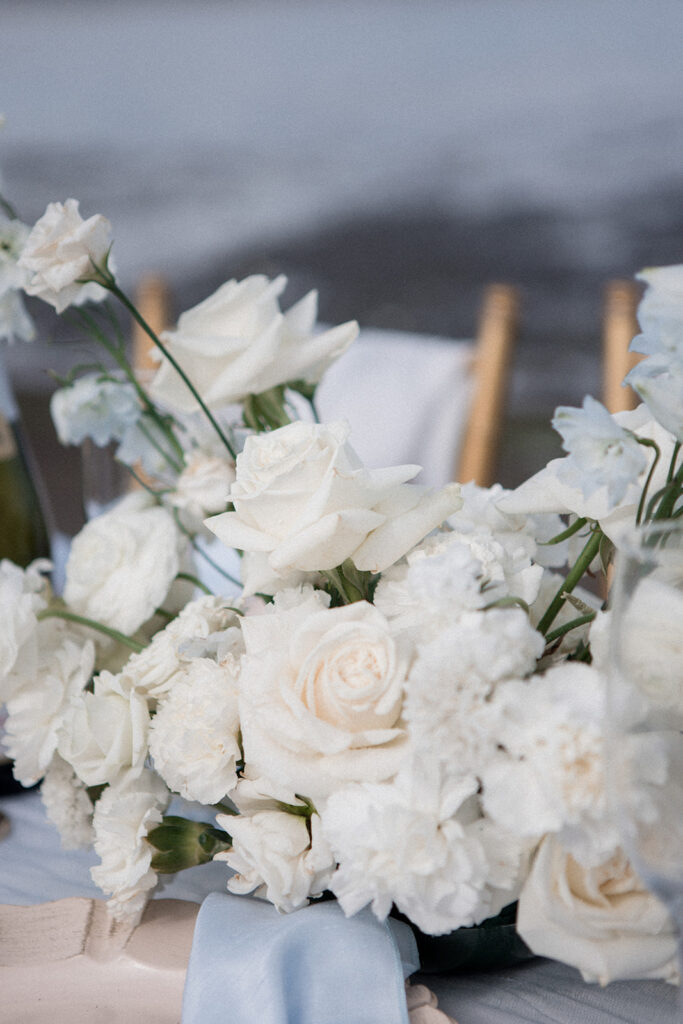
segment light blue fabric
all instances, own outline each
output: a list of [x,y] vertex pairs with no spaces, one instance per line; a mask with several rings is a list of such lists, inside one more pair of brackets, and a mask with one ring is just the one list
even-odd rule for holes
[[279,914],[270,904],[251,898],[215,892],[204,901],[198,916],[184,993],[182,1024],[224,1024],[228,1021],[248,1024],[409,1024],[403,980],[417,969],[418,961],[416,944],[410,928],[400,922],[379,923],[368,909],[347,920],[336,902],[317,903],[289,915]]

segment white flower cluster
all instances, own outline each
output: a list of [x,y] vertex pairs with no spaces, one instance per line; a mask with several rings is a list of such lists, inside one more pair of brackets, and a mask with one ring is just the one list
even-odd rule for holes
[[[426,933],[439,934],[483,921],[519,898],[520,930],[535,950],[573,962],[590,978],[669,975],[675,942],[661,910],[627,864],[606,811],[604,717],[606,616],[595,614],[599,601],[577,588],[566,601],[562,571],[582,559],[595,565],[601,537],[615,542],[635,518],[646,481],[653,495],[665,484],[681,427],[673,411],[683,342],[683,290],[679,268],[649,273],[640,344],[655,360],[632,378],[648,405],[614,418],[589,398],[581,410],[559,409],[555,421],[568,452],[514,492],[451,484],[433,493],[412,483],[416,465],[369,470],[357,460],[345,423],[289,422],[287,387],[309,397],[325,369],[356,337],[353,322],[315,335],[316,295],[308,295],[283,315],[278,305],[285,279],[230,281],[162,336],[159,368],[148,390],[131,377],[84,376],[53,401],[62,441],[120,442],[119,457],[152,474],[144,488],[86,526],[72,543],[62,603],[52,597],[38,564],[26,570],[0,564],[0,696],[8,705],[8,748],[22,782],[43,781],[43,800],[69,845],[92,841],[102,863],[92,870],[115,915],[139,914],[163,865],[188,866],[214,854],[236,872],[225,882],[232,892],[255,892],[288,913],[329,888],[349,915],[370,904],[380,918],[396,907]],[[84,222],[74,201],[53,205],[29,236],[18,265],[31,275],[25,289],[60,308],[114,285],[107,223],[96,217]],[[668,641],[681,605],[657,593],[633,627],[633,653],[643,685],[666,708],[679,708],[682,692]],[[208,528],[226,546],[240,551],[243,593],[239,598],[191,595],[194,536]],[[163,814],[174,795],[204,804],[214,824],[187,822]],[[646,960],[633,959],[631,936],[646,936]],[[580,902],[587,892],[599,910],[585,923]],[[652,470],[651,441],[659,448],[660,463]],[[626,897],[642,916],[622,913]]]

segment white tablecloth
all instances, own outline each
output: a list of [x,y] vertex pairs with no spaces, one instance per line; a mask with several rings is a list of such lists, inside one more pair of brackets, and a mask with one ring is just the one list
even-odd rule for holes
[[[624,1024],[673,1024],[680,1019],[677,1009],[677,990],[662,982],[619,982],[604,989],[583,983],[576,971],[561,964],[539,959],[508,970],[468,975],[416,975],[437,994],[441,1008],[462,1024]],[[23,905],[71,896],[102,897],[90,879],[88,868],[98,860],[91,851],[61,851],[57,833],[45,817],[38,793],[33,792],[0,799],[0,809],[11,818],[12,830],[8,838],[0,842],[0,902]],[[208,892],[225,889],[225,865],[216,863],[194,868],[169,879],[160,894],[166,897],[201,902]]]

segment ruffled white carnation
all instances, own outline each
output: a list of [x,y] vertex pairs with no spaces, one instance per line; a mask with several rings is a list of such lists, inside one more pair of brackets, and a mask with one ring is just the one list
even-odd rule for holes
[[92,825],[93,807],[85,786],[76,776],[71,766],[56,754],[43,780],[40,788],[41,798],[48,818],[59,831],[62,848],[68,850],[90,847],[94,840],[94,833]]
[[[166,627],[155,634],[149,645],[140,652],[131,656],[125,666],[125,676],[130,685],[149,699],[158,698],[170,690],[176,678],[180,677],[188,659],[197,656],[210,656],[218,641],[209,645],[205,643],[211,634],[227,631],[228,635],[222,638],[225,652],[237,653],[235,645],[241,650],[241,639],[238,631],[232,632],[238,627],[239,617],[231,607],[227,607],[224,598],[213,596],[204,596],[188,603]],[[201,644],[200,650],[190,650],[195,641]]]
[[94,692],[84,692],[72,700],[64,715],[64,727],[60,735],[58,749],[61,756],[72,765],[79,778],[89,787],[113,782],[124,778],[133,779],[141,775],[146,757],[149,722],[149,713],[146,700],[134,689],[123,675],[116,676],[103,671],[94,679]]
[[186,541],[167,510],[150,503],[148,496],[136,494],[122,501],[113,509],[88,522],[73,540],[66,568],[64,599],[73,611],[127,634],[134,633],[163,603],[180,568],[181,556],[186,547]]
[[171,796],[161,780],[152,772],[146,769],[134,782],[121,782],[106,788],[97,802],[93,816],[94,848],[102,863],[90,869],[92,879],[110,898],[107,905],[110,913],[115,919],[139,919],[157,879],[156,872],[151,868],[152,848],[145,840],[150,830],[162,821],[162,814]]
[[476,780],[470,778],[444,788],[429,785],[422,774],[379,785],[359,784],[333,793],[322,813],[324,832],[340,865],[330,884],[346,914],[351,916],[369,903],[377,917],[384,920],[394,903],[423,931],[430,934],[442,934],[493,915],[514,898],[522,862],[522,844],[493,842],[491,833],[482,830],[467,810],[461,821],[459,814],[476,791]]
[[238,659],[232,656],[219,665],[206,658],[197,658],[187,663],[184,673],[159,705],[150,730],[149,748],[155,768],[170,788],[185,798],[207,804],[217,804],[236,786],[236,765],[241,756],[238,738],[239,728],[237,697]]
[[536,954],[558,960],[576,967],[586,981],[603,984],[620,979],[659,978],[674,982],[678,979],[675,933],[665,907],[643,886],[622,851],[618,850],[610,859],[591,868],[583,867],[565,851],[555,837],[547,837],[541,844],[519,899],[517,918],[517,931]]
[[51,414],[60,443],[64,445],[81,445],[86,438],[90,438],[98,447],[103,447],[113,440],[121,440],[130,426],[137,421],[142,411],[133,386],[129,382],[104,379],[100,373],[91,373],[82,376],[69,385],[54,392],[50,404]]
[[42,573],[50,568],[50,563],[44,560],[35,561],[26,569],[22,569],[4,558],[0,563],[0,618],[2,625],[0,632],[0,703],[6,701],[25,678],[31,678],[35,671],[37,662],[37,613],[47,606],[47,582]]
[[[82,693],[90,679],[94,668],[95,650],[92,642],[77,643],[62,635],[62,631],[43,628],[41,632],[40,652],[35,677],[25,682],[7,703],[6,748],[9,755],[14,761],[14,775],[24,785],[32,785],[42,777],[51,762],[63,731],[70,701]],[[45,622],[42,627],[53,627],[53,623]]]
[[246,649],[241,676],[239,701],[245,759],[255,774],[277,779],[294,790],[316,799],[329,793],[344,781],[388,779],[398,769],[406,737],[400,720],[407,659],[403,646],[395,641],[387,622],[378,610],[364,601],[328,610],[327,596],[309,588],[284,594],[268,614],[247,617],[241,622]]
[[544,646],[543,638],[531,626],[525,613],[518,609],[492,609],[486,612],[467,612],[451,626],[429,643],[421,645],[407,680],[404,713],[412,743],[416,748],[430,751],[430,758],[442,760],[458,773],[477,772],[493,753],[499,739],[488,714],[488,699],[498,683],[504,679],[523,677],[533,671]]
[[564,846],[585,864],[596,864],[611,855],[617,844],[617,833],[607,816],[605,784],[605,752],[603,731],[605,686],[603,677],[587,664],[566,662],[527,682],[505,682],[498,687],[491,701],[491,714],[501,753],[482,769],[484,811],[512,833],[537,838],[547,832],[557,833]]

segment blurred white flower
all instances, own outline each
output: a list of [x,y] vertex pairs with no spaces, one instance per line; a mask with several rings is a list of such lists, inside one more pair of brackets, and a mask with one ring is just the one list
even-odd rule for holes
[[[306,572],[330,569],[351,558],[358,569],[379,572],[397,560],[461,505],[458,485],[453,484],[435,493],[407,483],[419,470],[414,465],[375,470],[364,469],[347,441],[349,430],[347,423],[324,425],[297,422],[274,431],[249,437],[236,462],[236,479],[229,494],[235,510],[209,519],[206,524],[227,546],[250,552],[266,552],[270,568],[280,575],[293,569]],[[245,593],[255,592],[249,580],[245,580]]]
[[643,333],[634,338],[630,346],[633,351],[649,354],[659,354],[668,353],[683,358],[683,264],[669,266],[648,268],[636,275],[639,280],[644,281],[647,287],[638,307],[637,315]]
[[0,211],[0,339],[30,341],[35,335],[35,327],[25,308],[20,291],[26,282],[26,273],[17,263],[29,232],[28,227],[18,220],[9,218]]
[[176,480],[174,491],[167,497],[170,504],[179,511],[181,520],[184,526],[193,533],[203,532],[203,520],[209,516],[225,511],[231,486],[235,479],[235,467],[233,461],[214,455],[208,455],[201,451],[195,451],[189,455],[185,467]]
[[163,602],[180,568],[181,555],[186,547],[186,541],[168,510],[152,504],[147,495],[135,494],[121,501],[115,508],[89,521],[73,540],[66,568],[64,599],[73,611],[130,635],[150,618]]
[[150,891],[156,885],[157,875],[151,867],[152,847],[145,840],[150,830],[162,821],[162,814],[169,802],[170,794],[160,779],[146,768],[142,775],[132,783],[125,781],[107,787],[96,803],[93,817],[94,847],[102,863],[91,868],[91,876],[96,885],[111,896],[107,904],[111,916],[117,919],[139,919],[145,907]]
[[174,464],[178,457],[167,435],[152,416],[147,413],[143,413],[128,425],[116,450],[115,456],[117,460],[125,465],[134,467],[139,463],[145,473],[154,478],[163,479],[175,474]]
[[624,610],[620,636],[620,668],[631,687],[651,704],[660,709],[668,709],[670,716],[669,721],[672,728],[676,721],[683,726],[683,591],[663,578],[651,575],[637,581]]
[[589,396],[585,396],[582,410],[570,407],[557,407],[552,425],[563,437],[563,447],[569,454],[557,470],[561,479],[571,485],[579,487],[587,498],[602,486],[606,486],[609,507],[613,507],[621,501],[630,485],[635,482],[647,465],[648,461],[646,453],[633,434],[623,428],[601,403]]
[[239,742],[239,720],[237,702],[237,680],[239,673],[239,661],[233,657],[220,665],[207,658],[195,658],[188,662],[181,677],[175,681],[171,691],[160,702],[150,728],[149,749],[156,770],[171,789],[187,799],[211,805],[222,801],[237,783],[236,766],[241,757]]
[[71,766],[58,755],[54,755],[40,788],[41,798],[48,818],[59,832],[62,848],[67,850],[85,848],[93,844],[94,832],[92,827],[93,805],[85,785],[75,774]]
[[406,738],[400,719],[406,668],[406,654],[393,638],[386,619],[372,605],[362,602],[332,609],[325,608],[328,596],[309,588],[300,593],[284,592],[286,602],[276,602],[269,614],[245,617],[241,623],[246,649],[239,685],[239,703],[245,759],[255,774],[274,779],[313,799],[326,795],[346,781],[385,779],[396,773]]
[[0,704],[7,700],[24,679],[33,675],[37,662],[37,613],[46,607],[48,583],[43,573],[51,568],[50,563],[39,559],[24,570],[5,558],[0,563],[0,618],[2,625],[0,632]]
[[540,845],[519,899],[517,915],[517,931],[536,955],[549,957],[577,967],[586,982],[598,982],[602,985],[621,979],[656,978],[674,981],[678,978],[675,933],[665,907],[641,883],[622,851],[618,851],[608,860],[591,868],[584,868],[563,848],[555,837],[549,836]]
[[16,339],[22,341],[31,341],[35,336],[35,327],[32,320],[26,310],[20,292],[9,290],[0,295],[0,340],[12,341]]
[[[625,378],[643,400],[656,420],[679,441],[683,441],[683,344],[681,353],[677,358],[669,355],[654,355],[636,365]],[[681,334],[683,337],[683,311],[681,312]]]
[[80,377],[71,384],[54,392],[50,404],[51,414],[60,443],[64,445],[79,445],[88,437],[99,447],[103,447],[113,440],[121,440],[130,426],[141,416],[142,411],[133,386],[129,382],[104,379],[100,373],[90,373]]
[[52,305],[59,314],[71,304],[81,304],[87,300],[100,301],[106,296],[105,290],[97,283],[82,283],[96,276],[96,268],[103,267],[111,246],[111,224],[101,215],[95,215],[84,221],[80,214],[78,201],[68,198],[65,203],[49,203],[45,213],[36,223],[27,238],[18,263],[19,267],[28,273],[24,289],[28,295],[37,296]]
[[[277,299],[286,286],[286,278],[280,276],[272,282],[259,274],[239,282],[232,279],[195,307],[180,316],[176,329],[162,333],[161,339],[210,408],[219,408],[289,381],[317,382],[330,363],[344,352],[357,336],[358,324],[350,322],[318,334],[313,334],[317,313],[317,295],[312,291],[283,315]],[[175,410],[189,412],[197,408],[196,400],[175,370],[162,356],[160,368],[151,385],[151,392],[155,399]]]

